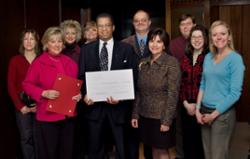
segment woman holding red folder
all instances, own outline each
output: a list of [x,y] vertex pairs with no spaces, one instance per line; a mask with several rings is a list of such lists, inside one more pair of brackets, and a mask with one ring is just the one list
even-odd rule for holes
[[[63,38],[61,29],[57,27],[49,27],[45,32],[42,38],[43,50],[44,50],[43,54],[36,59],[32,64],[29,69],[25,79],[23,82],[23,88],[27,93],[30,96],[37,102],[37,112],[36,116],[37,122],[36,124],[38,145],[37,151],[38,155],[38,159],[72,159],[73,151],[74,125],[74,119],[61,114],[47,111],[47,104],[49,99],[52,100],[57,98],[60,96],[60,92],[52,89],[54,82],[56,78],[57,74],[64,74],[71,77],[76,78],[78,71],[77,64],[67,56],[61,54],[63,47]],[[80,101],[81,95],[79,94],[72,97],[72,100]]]

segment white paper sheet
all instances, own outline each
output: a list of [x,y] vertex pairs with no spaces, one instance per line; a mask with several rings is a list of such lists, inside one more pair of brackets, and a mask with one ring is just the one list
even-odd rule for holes
[[87,94],[88,98],[92,99],[95,102],[102,101],[106,101],[108,97],[113,97],[113,99],[118,100],[127,100],[134,99],[134,87],[133,74],[132,69],[126,69],[122,70],[102,71],[90,72],[86,72],[86,76]]

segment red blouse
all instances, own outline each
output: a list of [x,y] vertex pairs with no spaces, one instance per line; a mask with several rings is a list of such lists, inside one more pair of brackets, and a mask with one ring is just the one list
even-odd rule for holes
[[196,103],[196,101],[199,89],[202,73],[202,68],[205,55],[204,54],[200,54],[198,57],[196,62],[194,66],[193,65],[192,58],[190,58],[186,56],[184,56],[181,62],[181,67],[182,75],[180,93],[180,101],[182,102],[185,100],[192,103]]
[[20,110],[25,104],[21,102],[19,95],[19,93],[23,90],[22,87],[22,83],[25,78],[27,71],[30,65],[30,64],[23,55],[17,55],[13,57],[12,57],[9,63],[8,71],[8,75],[7,79],[8,83],[8,92],[16,108],[16,109]]

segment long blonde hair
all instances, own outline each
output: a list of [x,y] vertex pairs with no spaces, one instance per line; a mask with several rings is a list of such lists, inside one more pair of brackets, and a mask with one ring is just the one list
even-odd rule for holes
[[217,20],[218,21],[214,21],[211,26],[209,32],[209,47],[210,51],[214,54],[217,54],[217,48],[213,45],[212,36],[212,30],[216,27],[221,25],[226,27],[228,31],[229,36],[228,47],[232,49],[233,50],[235,50],[234,46],[233,39],[232,31],[230,27],[225,21]]

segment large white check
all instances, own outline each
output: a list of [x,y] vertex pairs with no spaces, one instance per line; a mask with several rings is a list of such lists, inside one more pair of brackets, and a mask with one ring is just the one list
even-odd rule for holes
[[120,100],[127,100],[134,99],[134,87],[133,74],[132,69],[126,69],[122,70],[104,71],[89,72],[86,72],[86,80],[87,92],[88,98],[92,99],[94,102],[105,101],[106,101],[108,97],[113,97],[113,99]]

